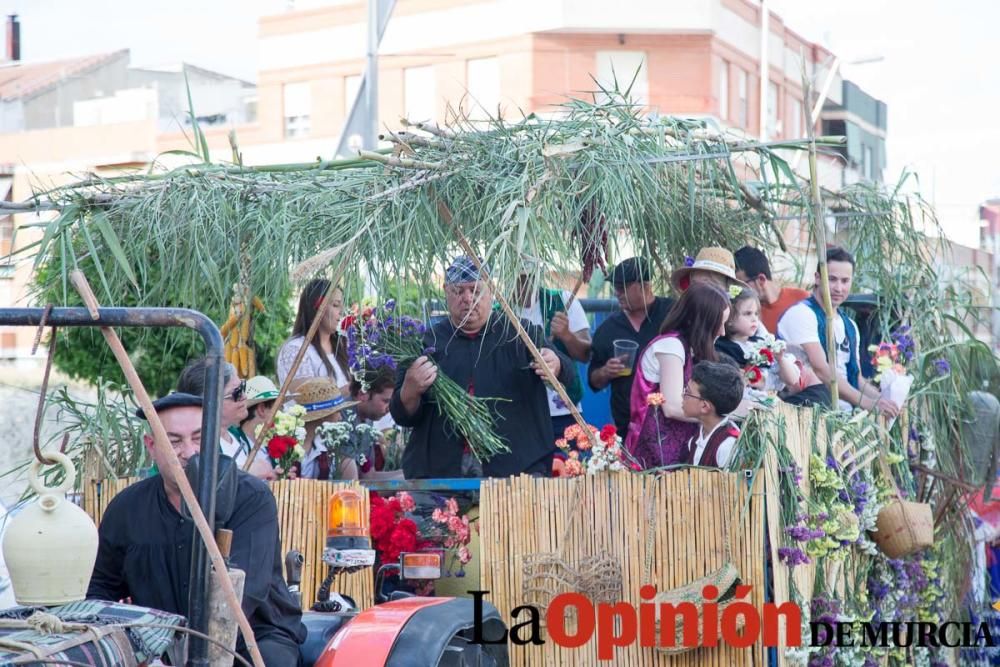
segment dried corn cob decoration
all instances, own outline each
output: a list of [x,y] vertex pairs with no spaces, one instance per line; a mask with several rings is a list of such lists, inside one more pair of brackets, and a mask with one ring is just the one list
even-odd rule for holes
[[235,284],[228,318],[220,329],[224,342],[224,358],[235,367],[239,376],[243,378],[253,377],[256,373],[255,351],[253,347],[254,316],[265,311],[264,303],[257,297],[250,295],[249,288],[245,285]]

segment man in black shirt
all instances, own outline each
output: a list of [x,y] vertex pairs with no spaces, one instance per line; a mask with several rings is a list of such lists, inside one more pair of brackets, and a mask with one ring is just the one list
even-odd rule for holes
[[[595,330],[592,346],[592,356],[588,371],[588,381],[593,391],[599,391],[611,384],[611,411],[618,433],[623,436],[627,432],[630,416],[630,395],[635,367],[642,352],[648,343],[658,335],[660,326],[673,304],[673,299],[654,296],[651,283],[651,273],[648,263],[642,258],[633,257],[622,261],[613,269],[610,279],[622,310],[611,315]],[[632,368],[626,368],[620,359],[614,356],[614,340],[631,340],[637,342],[639,347]]]
[[[129,597],[137,604],[187,616],[192,548],[196,537],[193,522],[182,514],[180,488],[159,474],[136,483],[119,493],[109,504],[99,527],[99,549],[88,591],[87,598],[116,601]],[[238,472],[236,497],[231,516],[217,522],[217,527],[233,530],[230,562],[247,573],[242,605],[266,665],[295,665],[298,661],[299,646],[307,632],[301,621],[301,612],[291,596],[283,578],[276,502],[266,483],[243,472]],[[153,403],[182,466],[200,450],[202,397],[175,392]],[[146,447],[159,468],[165,467],[149,435],[144,436]],[[248,658],[242,636],[237,643],[237,652]],[[233,462],[220,459],[220,466]]]
[[[505,476],[523,473],[549,475],[555,450],[547,397],[541,371],[532,367],[532,356],[504,315],[492,312],[492,294],[469,258],[459,257],[446,271],[445,291],[449,317],[430,328],[425,337],[425,346],[431,350],[398,375],[390,411],[397,425],[414,428],[401,459],[406,479],[473,476]],[[495,456],[479,468],[462,439],[426,395],[440,370],[478,397],[501,399],[492,403],[496,420],[496,432],[512,451]],[[522,320],[523,325],[539,349],[549,368],[561,383],[567,384],[575,368],[569,359],[545,344],[543,330]]]

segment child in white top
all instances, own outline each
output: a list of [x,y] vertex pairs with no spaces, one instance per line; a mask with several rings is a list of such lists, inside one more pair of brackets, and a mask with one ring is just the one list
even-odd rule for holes
[[[730,316],[725,326],[726,335],[715,343],[717,352],[730,356],[742,367],[746,370],[749,355],[754,343],[763,340],[757,335],[760,324],[760,301],[755,291],[749,288],[745,288],[733,297],[730,310]],[[763,373],[763,377],[752,385],[753,390],[768,392],[778,392],[786,386],[797,386],[800,376],[800,370],[792,355],[778,353],[774,364]]]

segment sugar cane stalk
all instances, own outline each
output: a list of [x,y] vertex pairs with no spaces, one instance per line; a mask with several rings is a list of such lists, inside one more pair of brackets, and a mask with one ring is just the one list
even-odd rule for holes
[[822,299],[822,306],[826,315],[826,335],[827,347],[825,351],[829,370],[829,377],[827,382],[831,397],[831,406],[836,407],[839,399],[834,326],[835,313],[830,296],[828,268],[826,260],[826,251],[827,243],[823,200],[819,183],[815,129],[811,120],[811,108],[813,93],[811,83],[803,68],[803,106],[806,119],[807,136],[809,141],[809,163],[810,183],[813,213],[813,225],[820,278],[819,288]]

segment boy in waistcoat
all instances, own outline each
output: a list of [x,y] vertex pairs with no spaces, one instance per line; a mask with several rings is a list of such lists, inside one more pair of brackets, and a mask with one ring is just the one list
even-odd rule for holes
[[689,440],[686,463],[697,466],[727,468],[732,459],[736,443],[741,431],[727,416],[740,405],[744,390],[744,379],[739,369],[734,364],[702,361],[694,366],[690,380],[683,394],[682,408],[685,416],[700,423],[700,432]]

